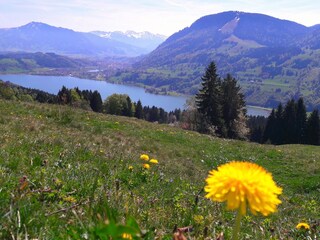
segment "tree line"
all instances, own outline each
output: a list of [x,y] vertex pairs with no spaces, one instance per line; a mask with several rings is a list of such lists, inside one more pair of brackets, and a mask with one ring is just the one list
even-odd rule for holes
[[78,88],[69,89],[64,86],[58,91],[57,95],[48,93],[40,90],[22,87],[8,82],[4,82],[0,80],[0,98],[10,100],[32,102],[34,101],[42,103],[68,105],[74,107],[81,108],[85,110],[90,110],[101,113],[131,117],[135,117],[141,119],[152,122],[165,123],[178,123],[181,119],[182,112],[179,108],[168,112],[163,109],[155,106],[143,106],[140,100],[133,102],[129,96],[125,94],[112,94],[103,101],[99,92],[97,91],[85,90],[81,90]]
[[70,89],[65,88],[67,87],[63,87],[58,93],[58,103],[71,105],[77,107],[86,108],[90,107],[93,111],[108,114],[130,117],[134,117],[140,119],[152,122],[165,123],[173,123],[180,120],[181,110],[176,108],[174,111],[167,112],[162,108],[155,107],[143,106],[140,100],[133,102],[130,97],[126,94],[113,94],[108,97],[103,101],[99,92],[97,91],[79,90],[78,88]]
[[308,116],[303,98],[299,98],[296,102],[294,99],[289,100],[284,107],[280,102],[276,109],[272,109],[271,113],[268,118],[253,118],[249,120],[250,130],[251,128],[250,140],[262,143],[269,143],[277,145],[284,144],[303,144],[320,145],[320,124],[319,113],[317,109],[313,110]]
[[57,103],[57,96],[40,90],[34,89],[26,88],[7,82],[0,80],[0,98],[11,100],[29,102],[34,101],[50,103]]

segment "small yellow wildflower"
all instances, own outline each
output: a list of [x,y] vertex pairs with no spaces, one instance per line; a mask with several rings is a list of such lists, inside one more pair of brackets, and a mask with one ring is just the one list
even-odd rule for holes
[[125,233],[123,233],[122,236],[123,239],[130,239],[131,240],[132,238],[131,234]]
[[130,165],[128,168],[131,172],[133,170],[133,166]]
[[146,169],[150,169],[150,165],[148,164],[143,164],[143,168]]
[[54,178],[53,181],[56,186],[58,186],[58,187],[63,185],[63,183],[60,179],[56,178]]
[[155,164],[158,164],[158,160],[154,159],[152,159],[148,162]]
[[307,223],[301,222],[303,223],[299,223],[296,227],[296,229],[301,230],[299,229],[309,230],[310,228],[310,227]]
[[282,188],[278,187],[272,178],[272,175],[259,165],[253,163],[233,161],[222,165],[218,167],[218,170],[213,170],[209,172],[209,176],[206,180],[207,184],[204,189],[208,193],[205,197],[215,201],[222,202],[227,201],[227,209],[234,210],[239,208],[241,215],[245,215],[248,202],[251,212],[255,214],[259,212],[266,216],[276,211],[277,205],[281,203],[277,195],[282,194]]
[[71,196],[69,196],[62,199],[66,202],[74,203],[77,202],[75,198]]
[[200,224],[202,224],[204,219],[205,218],[201,215],[195,215],[193,218],[195,222],[195,223]]
[[140,157],[140,159],[145,161],[149,161],[149,156],[146,154],[142,154]]

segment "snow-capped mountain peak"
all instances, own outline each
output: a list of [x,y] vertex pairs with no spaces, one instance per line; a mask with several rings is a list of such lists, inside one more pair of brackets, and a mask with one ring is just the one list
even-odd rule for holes
[[105,38],[114,40],[128,44],[141,48],[145,49],[147,53],[148,52],[153,50],[159,45],[166,39],[166,36],[164,36],[159,34],[155,34],[145,31],[141,32],[131,31],[133,30],[129,30],[125,32],[119,31],[109,32],[97,31],[91,32],[91,33],[99,36]]

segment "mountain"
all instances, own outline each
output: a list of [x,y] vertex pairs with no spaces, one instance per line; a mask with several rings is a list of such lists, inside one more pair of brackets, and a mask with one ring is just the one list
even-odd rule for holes
[[141,48],[144,52],[142,53],[146,54],[149,53],[161,44],[167,38],[164,36],[159,34],[155,34],[148,32],[141,32],[129,31],[123,32],[119,31],[109,32],[98,31],[94,31],[90,33],[92,33],[98,36],[116,41],[134,46],[138,48]]
[[309,27],[313,30],[315,30],[320,29],[320,24],[316,24],[316,25]]
[[286,102],[290,97],[306,96],[308,105],[319,105],[320,90],[318,84],[320,77],[320,48],[319,25],[308,27],[291,21],[283,20],[261,14],[231,11],[202,17],[190,26],[172,35],[156,49],[135,64],[136,71],[132,74],[124,73],[117,73],[117,77],[111,78],[112,82],[121,80],[125,83],[148,85],[161,90],[158,92],[174,91],[186,94],[194,94],[198,91],[201,77],[210,61],[216,61],[221,77],[230,73],[239,80],[246,97],[248,104],[272,107],[277,105],[279,101]]
[[54,52],[58,54],[74,55],[79,56],[98,56],[102,57],[111,56],[126,56],[131,57],[140,55],[145,51],[138,47],[114,40],[100,37],[94,34],[88,33],[76,32],[72,30],[48,25],[43,23],[35,22],[30,23],[16,28],[0,29],[0,51],[7,51],[5,52],[13,51],[36,52]]
[[237,48],[251,49],[265,47],[271,47],[273,48],[293,45],[292,39],[302,39],[308,32],[308,28],[302,25],[292,22],[273,18],[265,15],[244,13],[240,12],[225,12],[223,13],[206,16],[199,19],[188,28],[186,28],[170,37],[154,51],[145,58],[142,63],[150,66],[165,65],[170,61],[179,62],[189,61],[192,59],[197,59],[202,56],[200,60],[205,61],[210,60],[210,55],[215,54],[215,50],[232,45],[233,51],[243,52],[243,49],[234,49]]
[[300,46],[303,47],[308,47],[314,50],[319,49],[320,49],[320,25],[311,28],[314,29],[308,34],[306,36],[301,42],[300,40]]

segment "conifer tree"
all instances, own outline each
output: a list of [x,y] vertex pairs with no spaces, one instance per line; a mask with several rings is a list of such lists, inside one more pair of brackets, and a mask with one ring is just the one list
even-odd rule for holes
[[304,143],[305,141],[306,127],[307,121],[307,117],[306,108],[304,103],[303,98],[299,98],[297,103],[296,106],[296,131],[297,143]]
[[123,116],[132,117],[133,113],[132,112],[132,102],[130,97],[128,95],[126,98],[126,101],[123,101],[122,112],[121,116],[122,115]]
[[142,119],[143,117],[143,109],[142,104],[140,100],[138,100],[137,104],[136,104],[134,116],[135,117],[139,119]]
[[168,115],[163,108],[159,108],[159,123],[167,123],[168,118],[167,114]]
[[[232,138],[244,138],[243,134],[239,134],[242,132],[246,132],[246,112],[244,96],[241,92],[241,89],[236,80],[229,73],[222,83],[222,114],[225,125],[227,132],[227,137]],[[242,126],[240,130],[239,126]]]
[[143,118],[147,121],[149,121],[150,111],[150,107],[148,106],[144,106],[143,109]]
[[[223,135],[224,123],[222,116],[222,108],[221,101],[222,97],[221,80],[217,73],[215,62],[211,62],[206,70],[205,74],[202,78],[202,87],[199,92],[196,96],[196,102],[197,110],[203,115],[205,120],[209,125],[211,127],[215,128],[215,132],[218,134]],[[210,129],[205,129],[208,131]]]
[[270,143],[274,143],[275,136],[277,133],[275,132],[276,120],[276,113],[275,109],[272,109],[272,111],[267,120],[267,122],[263,136],[263,141],[264,143],[269,141]]
[[281,103],[280,102],[275,113],[275,120],[273,132],[272,137],[272,143],[275,144],[280,145],[278,144],[283,144],[284,140],[284,132],[285,126],[283,116],[283,107]]
[[153,122],[155,122],[159,120],[159,112],[157,107],[153,106],[152,105],[152,109],[151,107],[149,114],[149,118],[148,121]]
[[58,95],[58,100],[60,104],[69,104],[71,101],[71,94],[69,89],[67,89],[64,85],[61,90],[60,89],[57,95]]
[[260,143],[262,143],[263,133],[263,131],[261,127],[259,126],[251,130],[250,135],[250,141]]
[[100,94],[96,89],[92,94],[90,100],[90,107],[91,107],[93,111],[98,112],[102,112],[102,99]]
[[297,142],[296,133],[296,106],[293,98],[286,104],[283,115],[284,125],[284,143],[295,143]]
[[314,110],[309,117],[307,122],[306,129],[306,142],[309,144],[315,145],[319,145],[320,143],[320,125],[319,114],[318,110]]

